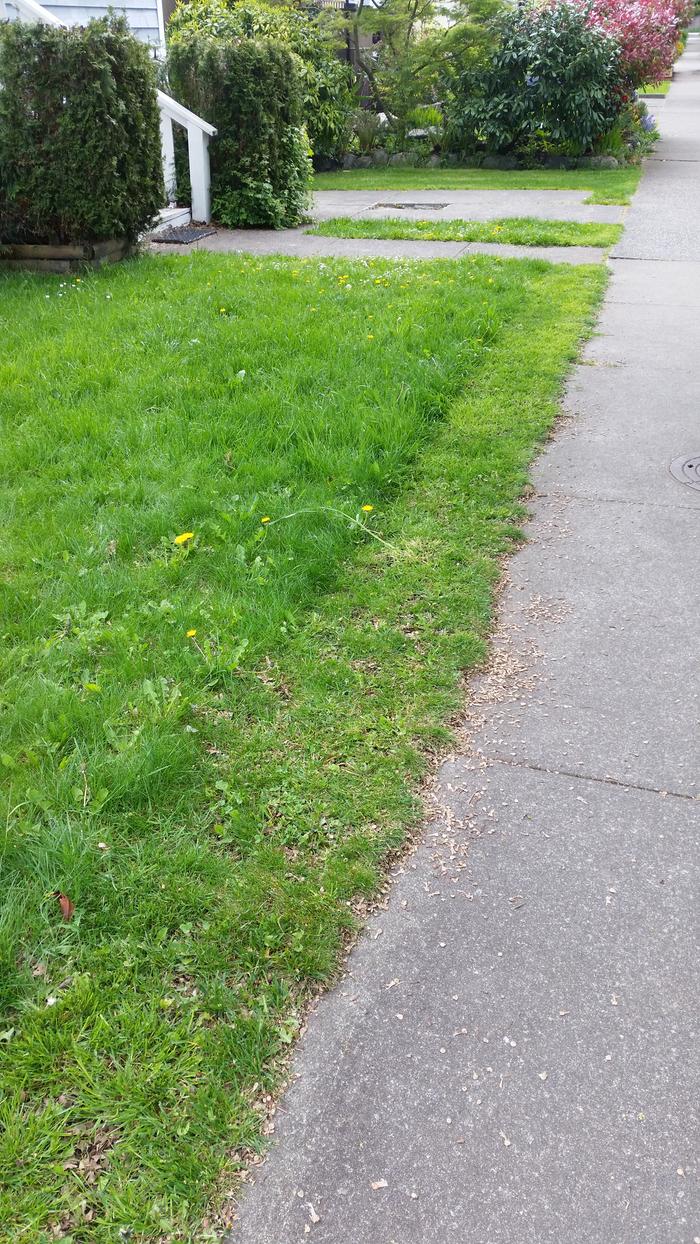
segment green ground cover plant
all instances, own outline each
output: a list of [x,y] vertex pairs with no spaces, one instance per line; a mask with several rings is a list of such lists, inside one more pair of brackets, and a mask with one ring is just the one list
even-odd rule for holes
[[3,808],[0,864],[0,1240],[6,1244],[204,1241],[227,1219],[233,1170],[261,1140],[265,1093],[275,1088],[281,1058],[296,1036],[308,994],[331,977],[362,898],[375,893],[383,862],[421,815],[416,786],[462,698],[462,673],[484,657],[500,558],[518,542],[528,461],[555,418],[561,384],[603,292],[604,269],[482,259],[421,263],[308,261],[201,254],[151,258],[79,279],[7,276],[1,283],[0,456],[4,493],[1,687]]
[[416,189],[485,190],[533,189],[540,190],[579,190],[589,194],[585,202],[603,204],[627,204],[636,189],[642,171],[637,165],[616,169],[586,169],[564,170],[540,169],[507,171],[463,168],[418,168],[402,167],[359,169],[317,174],[314,179],[314,190],[412,190]]
[[329,237],[432,240],[467,242],[507,243],[534,246],[589,246],[606,248],[615,244],[621,235],[622,225],[543,220],[528,217],[495,219],[486,221],[450,220],[417,220],[401,218],[369,219],[339,217],[320,222],[307,232]]

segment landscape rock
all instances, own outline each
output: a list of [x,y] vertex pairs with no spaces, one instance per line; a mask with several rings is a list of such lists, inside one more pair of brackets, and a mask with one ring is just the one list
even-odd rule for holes
[[556,169],[568,169],[576,166],[576,160],[564,155],[548,155],[544,161],[545,167]]
[[483,160],[482,167],[495,170],[515,170],[518,166],[518,161],[515,156],[505,155],[486,155]]

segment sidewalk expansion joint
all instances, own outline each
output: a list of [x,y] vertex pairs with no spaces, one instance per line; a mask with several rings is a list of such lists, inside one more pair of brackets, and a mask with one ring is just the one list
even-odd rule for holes
[[609,262],[616,263],[624,262],[647,263],[665,263],[682,264],[686,266],[693,264],[699,264],[700,260],[680,256],[676,258],[668,255],[637,255],[613,254],[609,256]]
[[670,502],[657,502],[642,498],[600,496],[561,491],[553,492],[541,492],[537,490],[534,495],[536,499],[549,500],[566,500],[577,501],[592,504],[601,504],[639,506],[650,508],[674,511],[678,510],[696,514],[700,513],[700,507],[692,505]]
[[619,779],[609,775],[602,776],[591,773],[554,767],[550,767],[525,760],[518,760],[496,754],[482,756],[487,765],[503,765],[510,768],[521,769],[542,774],[574,779],[578,781],[590,782],[603,786],[609,786],[625,791],[633,791],[654,794],[664,798],[680,799],[689,802],[700,802],[700,793],[696,794]]

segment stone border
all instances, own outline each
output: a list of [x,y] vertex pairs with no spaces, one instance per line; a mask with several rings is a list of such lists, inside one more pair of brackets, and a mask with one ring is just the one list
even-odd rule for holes
[[105,241],[93,243],[49,244],[0,244],[0,268],[6,270],[65,274],[89,268],[97,269],[105,264],[118,262],[132,254],[132,244],[125,239],[110,239]]
[[391,155],[383,148],[379,147],[369,154],[345,154],[341,167],[345,171],[359,169],[390,167],[415,168],[479,168],[509,171],[518,169],[528,171],[543,169],[616,169],[624,166],[616,157],[605,155],[574,157],[552,155],[535,164],[522,162],[516,156],[480,154],[462,157],[449,153],[442,155],[435,153],[424,159],[412,152],[397,152]]

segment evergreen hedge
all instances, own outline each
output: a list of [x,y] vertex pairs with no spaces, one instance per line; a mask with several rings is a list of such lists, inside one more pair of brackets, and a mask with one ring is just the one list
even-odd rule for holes
[[180,33],[207,34],[217,38],[269,39],[282,44],[298,55],[302,63],[303,114],[315,161],[341,158],[349,140],[352,114],[357,106],[355,76],[349,64],[343,62],[337,54],[343,45],[338,28],[329,21],[320,21],[316,7],[277,3],[271,4],[261,0],[180,0],[167,28],[170,40]]
[[219,38],[184,30],[174,34],[169,43],[168,70],[171,92],[185,105],[217,127],[217,137],[210,147],[213,217],[228,227],[261,226],[279,228],[299,224],[307,207],[311,168],[308,138],[303,122],[303,91],[300,63],[296,55],[280,44],[266,40]]
[[155,72],[147,48],[130,33],[124,18],[94,20],[86,27],[59,28],[41,24],[8,23],[0,26],[0,241],[6,243],[41,242],[58,243],[103,241],[114,237],[135,240],[162,206],[164,195]]

